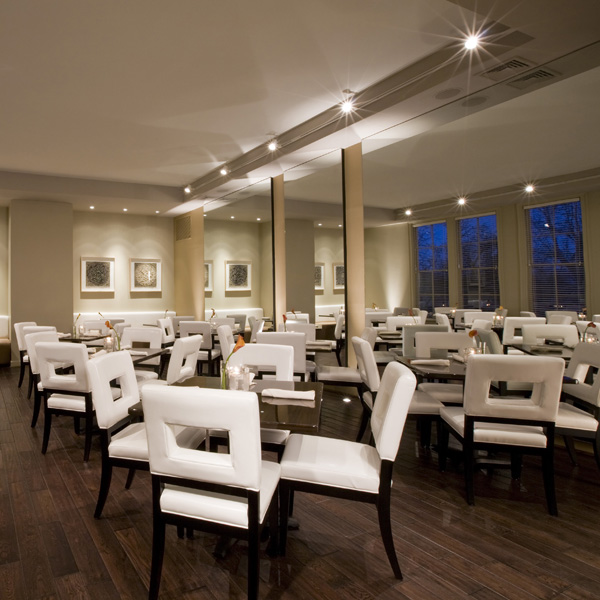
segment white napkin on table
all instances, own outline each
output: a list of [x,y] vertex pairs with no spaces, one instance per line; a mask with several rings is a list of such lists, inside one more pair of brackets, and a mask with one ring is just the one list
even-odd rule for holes
[[149,353],[142,351],[137,351],[132,349],[128,349],[128,352],[133,356],[145,356]]
[[449,366],[451,362],[447,359],[412,359],[409,364],[416,365],[421,365],[442,366]]
[[265,403],[283,405],[287,405],[294,404],[302,406],[306,406],[315,407],[315,390],[303,391],[285,390],[283,389],[269,388],[263,390],[261,393],[262,399]]

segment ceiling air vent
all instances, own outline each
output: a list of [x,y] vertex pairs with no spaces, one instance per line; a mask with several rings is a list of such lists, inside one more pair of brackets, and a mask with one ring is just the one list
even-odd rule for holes
[[191,217],[188,215],[182,217],[175,220],[175,233],[176,241],[180,241],[191,238]]
[[535,65],[530,61],[516,57],[509,60],[483,72],[480,75],[494,81],[501,81],[509,77],[515,76],[520,72],[533,68]]
[[539,84],[556,78],[560,76],[560,74],[547,68],[541,68],[509,82],[508,85],[515,87],[519,89],[524,89],[533,85]]

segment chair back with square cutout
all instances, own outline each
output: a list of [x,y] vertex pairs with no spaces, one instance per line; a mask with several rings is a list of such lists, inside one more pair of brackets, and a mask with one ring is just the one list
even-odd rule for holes
[[21,351],[26,351],[25,339],[25,335],[23,331],[24,327],[33,327],[37,326],[36,322],[22,322],[16,323],[14,325],[15,334],[17,342],[18,350]]
[[166,377],[166,381],[168,385],[183,381],[195,375],[197,366],[198,355],[203,336],[197,335],[193,335],[177,339],[174,344],[172,350]]
[[217,328],[217,333],[221,350],[222,355],[224,360],[227,360],[235,345],[235,342],[231,326],[227,325],[219,325]]
[[523,325],[528,324],[545,324],[547,320],[543,317],[507,317],[504,319],[502,345],[518,344],[522,344],[523,340],[522,333],[518,335],[518,330],[522,329]]
[[573,347],[579,343],[579,333],[575,325],[567,324],[526,324],[522,326],[523,339],[523,343],[529,345],[544,344],[546,340],[550,340],[559,341],[565,345]]
[[170,317],[158,319],[157,323],[163,334],[162,339],[162,344],[167,344],[175,342],[175,332],[174,328],[173,323]]
[[254,367],[264,367],[275,368],[275,378],[279,381],[293,381],[294,367],[294,348],[289,345],[280,345],[255,343],[257,344],[247,344],[232,354],[228,362],[228,366],[239,366],[244,365]]
[[462,332],[418,332],[415,337],[416,355],[423,358],[436,357],[436,353],[440,356],[447,356],[450,350],[460,353],[466,348],[475,347],[476,343],[474,338],[469,337],[468,333]]
[[293,365],[294,373],[305,373],[307,369],[306,364],[306,334],[298,332],[262,332],[257,335],[257,344],[272,344],[290,346],[293,348]]
[[31,372],[35,375],[39,375],[39,363],[37,359],[37,354],[35,346],[38,342],[54,342],[58,343],[58,335],[55,328],[36,327],[37,331],[28,332],[29,327],[24,328],[25,338],[25,342],[30,363]]
[[[163,333],[160,327],[128,327],[124,329],[121,341],[121,346],[140,347],[145,346],[158,349],[162,347]],[[144,361],[144,365],[160,365],[160,356]]]
[[[233,486],[259,491],[261,479],[261,457],[260,424],[257,395],[252,392],[205,389],[189,387],[150,386],[144,392],[144,413],[148,443],[150,469],[153,474],[170,476],[210,483]],[[178,427],[224,430],[229,434],[229,454],[183,448],[177,445],[176,432]]]
[[568,366],[565,371],[565,375],[578,381],[578,383],[563,383],[563,391],[573,397],[581,400],[589,404],[597,409],[600,408],[600,373],[598,373],[592,378],[588,377],[590,370],[600,370],[600,344],[592,343],[579,343],[575,348]]
[[380,377],[374,353],[368,341],[358,336],[353,336],[352,341],[357,361],[358,370],[361,376],[363,383],[371,392],[376,393],[380,385]]
[[[61,342],[55,342],[36,342],[35,348],[38,364],[40,377],[42,385],[45,390],[53,390],[87,392],[91,391],[86,366],[89,359],[85,344]],[[75,373],[62,374],[55,371],[66,364],[72,364]]]

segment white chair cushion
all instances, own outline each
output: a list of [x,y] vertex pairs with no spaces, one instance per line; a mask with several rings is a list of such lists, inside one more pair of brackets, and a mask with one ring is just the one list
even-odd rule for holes
[[344,440],[308,435],[292,434],[288,440],[281,463],[281,475],[282,479],[319,483],[341,488],[354,489],[372,493],[378,493],[380,480],[380,458],[375,448],[364,444],[349,442]]
[[[515,445],[542,448],[546,448],[546,437],[541,427],[490,423],[476,423],[474,430],[474,442]],[[464,437],[464,411],[462,407],[443,407],[440,411],[441,416],[460,436]]]
[[361,376],[357,369],[346,367],[327,366],[319,365],[316,372],[318,380],[323,382],[328,381],[362,383]]
[[[160,502],[161,510],[168,513],[191,517],[213,522],[245,528],[248,526],[247,513],[247,503],[246,499],[176,486],[167,485],[161,495]],[[265,516],[273,495],[277,487],[280,473],[280,465],[273,462],[262,461],[259,516],[261,524]]]
[[261,428],[261,443],[277,444],[284,445],[287,441],[290,435],[290,430],[283,430],[267,428]]
[[79,396],[60,394],[53,394],[48,397],[47,404],[49,408],[75,411],[85,413],[85,400],[83,396]]
[[414,393],[409,407],[408,414],[430,415],[439,415],[441,409],[444,405],[438,400],[437,400],[427,393],[417,389]]
[[574,429],[595,432],[598,428],[598,421],[590,414],[585,411],[565,402],[560,402],[556,422],[556,428]]
[[135,370],[136,379],[138,383],[150,380],[158,380],[158,375],[156,372],[152,371],[139,370]]
[[146,385],[167,385],[167,382],[165,380],[151,379],[147,379],[143,380],[137,380],[140,400],[143,400],[143,390]]
[[438,383],[420,383],[417,389],[430,395],[433,399],[445,404],[463,404],[463,399],[464,389],[462,384]]

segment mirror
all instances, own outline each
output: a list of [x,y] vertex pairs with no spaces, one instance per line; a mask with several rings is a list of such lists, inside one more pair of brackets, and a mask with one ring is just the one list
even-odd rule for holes
[[286,220],[287,304],[289,310],[307,312],[310,316],[310,321],[331,328],[340,309],[344,307],[345,279],[344,254],[342,168],[340,149],[327,154],[288,170],[284,175],[284,185]]
[[270,319],[273,315],[273,267],[271,221],[271,181],[267,179],[237,191],[205,205],[205,304],[209,315],[212,308],[231,311],[243,310],[249,315],[257,316],[262,310],[262,316]]

